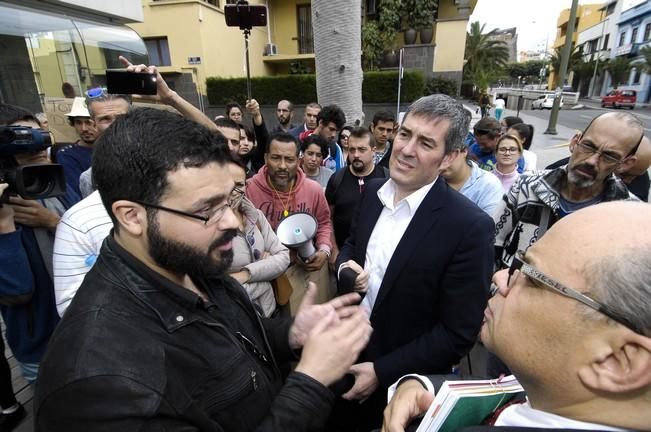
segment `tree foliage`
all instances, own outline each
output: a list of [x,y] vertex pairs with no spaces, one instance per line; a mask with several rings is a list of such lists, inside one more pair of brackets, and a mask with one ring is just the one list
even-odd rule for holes
[[643,63],[636,65],[637,67],[641,68],[641,71],[647,73],[647,74],[651,74],[651,47],[649,46],[645,46],[640,50],[640,54],[642,55],[644,59]]
[[617,89],[619,85],[627,81],[630,72],[633,66],[630,58],[623,56],[618,56],[608,62],[605,68],[609,73],[611,78],[611,84],[613,88]]
[[464,80],[471,82],[481,90],[485,90],[489,85],[493,81],[502,73],[509,59],[509,53],[506,44],[502,41],[491,40],[488,35],[484,32],[485,24],[480,26],[480,22],[472,22],[470,31],[467,35],[466,39],[465,54],[465,64],[463,72]]
[[510,63],[506,66],[505,71],[506,75],[514,79],[521,77],[525,79],[529,82],[537,80],[540,76],[540,71],[545,65],[545,61],[541,60],[529,60],[531,61],[524,62]]
[[418,30],[430,27],[434,21],[434,17],[437,9],[438,4],[438,0],[402,0],[401,16],[404,16],[407,26],[414,29]]
[[[549,63],[551,68],[555,73],[554,77],[554,81],[552,84],[552,88],[556,88],[558,85],[558,80],[560,75],[560,71],[562,56],[562,48],[557,46],[554,51],[550,58]],[[569,61],[568,60],[567,72],[574,70],[575,66],[581,62],[582,62],[582,57],[583,55],[580,48],[576,47],[571,51]]]
[[376,21],[369,21],[362,25],[362,60],[364,71],[374,70],[378,69],[381,61],[384,48],[384,41]]
[[395,49],[397,32],[400,30],[401,24],[401,17],[400,13],[401,9],[401,5],[400,0],[380,0],[379,7],[378,24],[378,28],[383,39],[385,46],[390,49]]

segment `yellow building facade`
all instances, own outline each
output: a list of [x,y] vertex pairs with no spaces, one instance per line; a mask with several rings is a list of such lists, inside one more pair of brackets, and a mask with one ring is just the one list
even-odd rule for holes
[[[596,4],[580,4],[577,8],[574,29],[570,36],[574,47],[576,44],[579,33],[597,24],[601,21],[601,14],[600,10],[604,4],[598,3]],[[566,41],[570,12],[569,8],[561,11],[557,20],[557,30],[556,37],[552,46],[553,49],[560,48],[561,50]],[[558,73],[552,70],[549,77],[548,84],[548,88],[551,89]],[[563,83],[559,83],[561,86]]]
[[[212,76],[229,77],[245,77],[243,36],[239,28],[226,27],[224,12],[225,0],[141,0],[144,19],[142,23],[129,24],[143,39],[147,45],[152,63],[157,64],[168,82],[191,101],[200,104],[199,94],[205,95],[205,79]],[[251,0],[249,4],[266,4],[268,8],[268,27],[253,27],[250,38],[251,76],[260,76],[286,74],[298,67],[303,71],[314,72],[314,59],[311,20],[311,2],[307,0]],[[460,76],[463,66],[466,30],[469,16],[476,5],[476,0],[440,0],[438,18],[434,26],[435,55],[426,73]],[[344,11],[343,16],[354,11]],[[193,91],[197,98],[193,100]],[[368,2],[363,1],[365,8]]]

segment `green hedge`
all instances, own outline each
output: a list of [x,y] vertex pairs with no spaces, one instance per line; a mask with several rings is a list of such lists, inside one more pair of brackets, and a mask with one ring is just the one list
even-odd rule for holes
[[[261,105],[273,105],[282,99],[287,99],[296,104],[305,104],[317,100],[315,74],[302,74],[300,75],[288,75],[252,78],[252,85],[254,97]],[[362,93],[363,103],[384,103],[397,101],[397,72],[365,72]],[[211,77],[206,80],[208,101],[212,105],[223,105],[232,101],[243,103],[246,99],[246,78],[229,78]],[[422,96],[425,90],[425,81],[420,71],[404,71],[401,100],[405,102],[410,102]]]

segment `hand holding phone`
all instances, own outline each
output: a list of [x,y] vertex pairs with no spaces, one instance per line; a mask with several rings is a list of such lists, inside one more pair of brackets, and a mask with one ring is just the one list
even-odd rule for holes
[[157,78],[155,73],[140,73],[123,70],[107,69],[106,74],[107,92],[111,94],[122,94],[157,95]]

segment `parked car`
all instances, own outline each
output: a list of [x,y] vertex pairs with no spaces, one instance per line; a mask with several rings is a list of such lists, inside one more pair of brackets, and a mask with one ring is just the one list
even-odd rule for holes
[[636,91],[632,90],[613,90],[603,97],[601,103],[601,107],[611,106],[614,108],[628,107],[630,109],[634,109],[636,102]]
[[[536,109],[552,109],[554,101],[554,93],[548,93],[540,96],[532,102],[531,108],[535,110]],[[561,97],[559,108],[561,108],[563,104],[563,99],[561,95]]]

